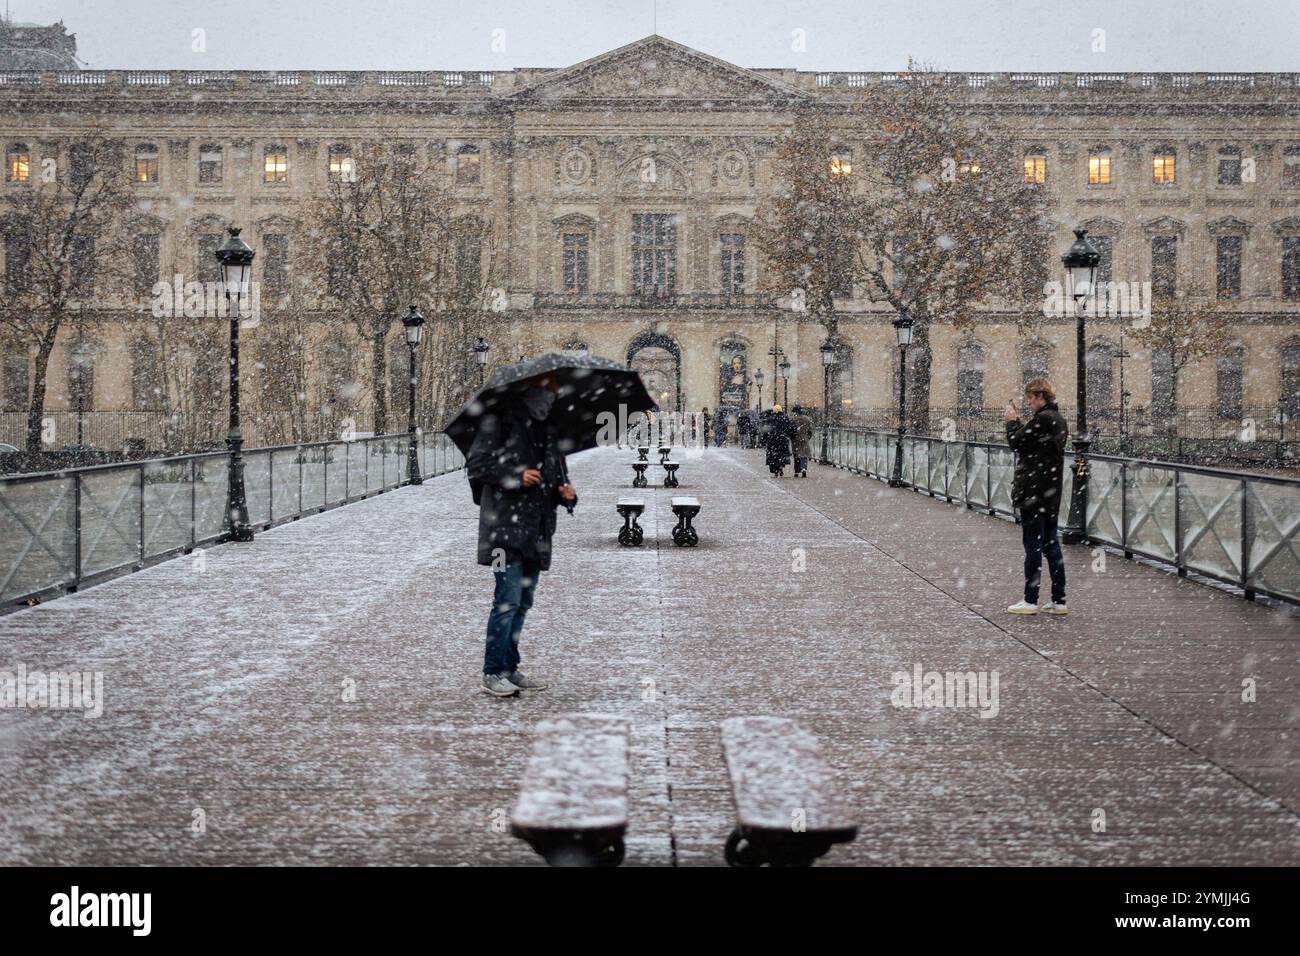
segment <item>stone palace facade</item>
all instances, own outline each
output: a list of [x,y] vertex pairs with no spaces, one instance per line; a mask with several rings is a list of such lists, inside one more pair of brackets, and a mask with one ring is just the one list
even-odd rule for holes
[[[755,370],[765,370],[764,404],[771,403],[776,349],[790,361],[789,402],[822,406],[821,327],[763,290],[764,262],[748,232],[773,185],[776,140],[802,110],[822,109],[854,143],[855,105],[869,88],[903,81],[902,75],[741,68],[655,35],[567,68],[481,72],[240,72],[16,70],[0,73],[0,131],[8,190],[31,188],[44,159],[66,164],[70,146],[95,126],[129,143],[142,216],[157,232],[159,277],[200,270],[223,226],[241,225],[268,283],[283,266],[285,237],[297,202],[347,167],[358,144],[394,132],[447,168],[460,209],[493,231],[509,313],[545,347],[586,349],[637,365],[666,410],[756,406]],[[1229,434],[1251,415],[1272,429],[1280,405],[1295,409],[1300,356],[1300,74],[944,74],[966,99],[971,113],[1023,130],[1026,175],[1043,184],[1054,206],[1053,275],[1077,225],[1100,240],[1111,279],[1221,286],[1236,329],[1232,347],[1179,380],[1179,403],[1201,426]],[[1068,407],[1075,388],[1074,320],[1048,320],[1031,340],[1018,333],[1014,315],[990,309],[974,332],[934,329],[933,418],[953,417],[963,432],[985,435],[1028,376],[1049,373]],[[896,351],[890,313],[855,290],[838,301],[844,342],[831,393],[846,419],[893,427]],[[1121,339],[1115,322],[1093,321],[1089,331],[1090,404],[1102,430],[1114,433],[1121,400],[1121,362],[1131,428],[1158,423],[1166,380],[1160,361]],[[132,326],[147,314],[139,303],[100,303],[97,331],[78,346],[95,371],[83,409],[148,412],[151,398],[133,373]],[[14,421],[25,402],[31,356],[4,341],[4,409]],[[70,330],[51,361],[49,408],[71,408],[69,368],[75,340]],[[873,161],[862,144],[843,159],[858,167]],[[640,173],[649,159],[658,173],[650,184]]]

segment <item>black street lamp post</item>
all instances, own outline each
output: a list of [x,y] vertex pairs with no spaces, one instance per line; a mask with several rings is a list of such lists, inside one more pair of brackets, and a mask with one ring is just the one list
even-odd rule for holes
[[821,455],[821,464],[827,464],[829,459],[829,394],[831,370],[836,360],[836,345],[828,338],[820,347],[824,376],[824,386]]
[[485,376],[485,370],[487,362],[487,356],[490,346],[481,335],[473,347],[479,368],[480,380],[480,387],[484,386]]
[[245,490],[240,421],[240,376],[239,351],[240,303],[250,284],[254,251],[239,237],[240,228],[230,227],[228,237],[215,251],[228,304],[230,344],[229,369],[229,424],[227,442],[230,457],[228,483],[227,508],[228,541],[242,542],[253,541],[253,531],[250,523]]
[[755,372],[754,379],[757,386],[757,398],[756,409],[762,410],[762,389],[765,378],[765,374],[761,368]]
[[1085,303],[1093,290],[1101,253],[1086,239],[1086,229],[1075,229],[1075,241],[1061,258],[1066,274],[1067,291],[1074,303],[1076,322],[1076,358],[1077,410],[1076,429],[1073,441],[1075,453],[1071,499],[1066,526],[1062,529],[1061,540],[1066,543],[1075,544],[1085,541],[1089,473],[1087,456],[1091,443],[1087,428],[1086,333]]
[[783,383],[783,409],[788,412],[788,404],[789,400],[788,396],[789,380],[790,372],[792,365],[786,356],[784,357],[779,367],[781,376]]
[[906,433],[906,394],[907,350],[911,343],[913,320],[904,310],[893,322],[900,351],[899,380],[898,434],[892,475],[888,483],[892,487],[902,487],[902,477],[903,449]]
[[417,376],[416,353],[421,340],[425,320],[415,305],[411,305],[409,311],[402,319],[405,336],[409,349],[409,401],[408,424],[408,473],[409,483],[413,485],[422,485],[422,477],[418,459],[416,419],[416,384]]

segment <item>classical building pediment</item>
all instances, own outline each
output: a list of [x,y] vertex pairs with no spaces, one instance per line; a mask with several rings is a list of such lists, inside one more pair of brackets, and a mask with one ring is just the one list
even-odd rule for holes
[[746,99],[761,100],[802,98],[803,94],[786,85],[659,36],[651,36],[548,75],[511,95],[511,99],[550,102],[565,100],[693,100],[708,101]]

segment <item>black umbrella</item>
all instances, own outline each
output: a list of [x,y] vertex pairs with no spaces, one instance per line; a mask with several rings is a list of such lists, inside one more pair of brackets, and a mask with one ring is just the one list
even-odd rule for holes
[[558,431],[561,450],[567,454],[597,446],[601,413],[610,413],[620,429],[632,413],[649,411],[657,407],[647,392],[638,373],[613,360],[596,357],[578,357],[551,351],[537,358],[499,368],[477,394],[471,398],[444,430],[464,455],[468,455],[483,416],[500,410],[519,400],[534,378],[549,374],[558,382],[558,392],[550,416]]

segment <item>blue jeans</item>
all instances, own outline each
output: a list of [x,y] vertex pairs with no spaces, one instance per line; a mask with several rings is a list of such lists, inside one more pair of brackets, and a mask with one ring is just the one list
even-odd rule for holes
[[504,571],[494,571],[496,581],[493,602],[487,625],[484,674],[512,673],[517,669],[520,661],[518,645],[527,612],[532,607],[535,589],[540,575],[540,568],[536,561],[515,561],[506,564]]
[[1046,557],[1050,574],[1052,601],[1059,604],[1066,602],[1066,580],[1064,559],[1058,536],[1058,514],[1054,511],[1046,514],[1036,513],[1022,513],[1021,517],[1023,541],[1025,554],[1025,602],[1036,605],[1039,597],[1042,560]]

